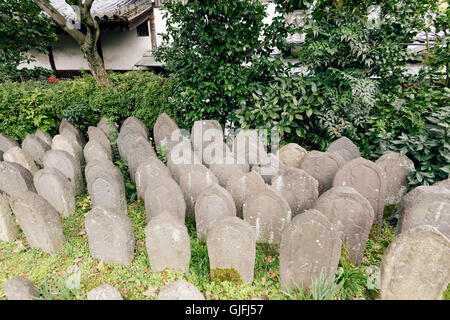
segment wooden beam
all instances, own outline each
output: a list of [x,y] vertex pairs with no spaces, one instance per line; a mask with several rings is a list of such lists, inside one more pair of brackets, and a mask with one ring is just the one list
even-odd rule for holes
[[143,23],[147,20],[149,15],[152,10],[151,6],[150,8],[149,8],[138,15],[129,19],[127,23],[128,27],[129,30],[133,30]]
[[47,49],[48,49],[48,53],[50,65],[52,69],[56,76],[56,67],[53,53],[52,48],[50,45]]

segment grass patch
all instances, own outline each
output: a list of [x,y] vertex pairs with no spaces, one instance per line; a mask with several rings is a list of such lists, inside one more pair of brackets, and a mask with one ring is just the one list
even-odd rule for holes
[[[206,244],[202,243],[197,239],[194,221],[187,219],[186,223],[191,241],[191,254],[190,271],[187,277],[182,273],[169,270],[156,273],[151,272],[145,244],[145,232],[146,220],[143,202],[134,201],[128,205],[128,215],[132,222],[136,241],[135,258],[129,267],[104,263],[91,257],[84,224],[85,217],[91,208],[89,195],[77,196],[77,210],[71,217],[62,218],[63,229],[67,242],[57,254],[49,255],[38,249],[30,249],[22,231],[16,241],[10,243],[0,242],[0,299],[6,299],[3,289],[2,283],[12,277],[22,276],[31,280],[40,291],[42,299],[86,299],[87,292],[103,284],[109,284],[117,288],[125,299],[156,299],[161,288],[166,284],[173,281],[183,279],[192,283],[202,292],[206,299],[216,300],[221,299],[264,299],[277,300],[292,299],[296,300],[329,298],[340,299],[371,299],[376,295],[376,291],[368,290],[367,285],[369,275],[365,270],[370,266],[379,266],[384,251],[394,236],[395,228],[385,221],[381,233],[377,229],[372,230],[361,266],[354,266],[348,259],[345,248],[342,252],[340,263],[334,282],[330,283],[317,280],[314,288],[305,290],[301,289],[285,291],[280,288],[279,269],[279,247],[257,243],[256,250],[255,274],[253,283],[241,283],[232,277],[212,280]],[[447,289],[443,299],[450,299],[450,289]]]

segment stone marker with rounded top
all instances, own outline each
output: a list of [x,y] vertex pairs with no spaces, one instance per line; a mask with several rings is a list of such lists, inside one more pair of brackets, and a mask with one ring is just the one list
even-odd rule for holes
[[236,217],[236,208],[231,194],[217,184],[214,184],[203,190],[198,197],[195,203],[195,217],[197,237],[200,241],[204,242],[207,237],[207,231],[217,222],[227,217]]
[[420,186],[415,188],[404,196],[400,205],[399,212],[399,221],[397,227],[397,233],[402,233],[417,226],[426,225],[431,225],[450,239],[450,192],[439,186],[434,185],[432,186]]
[[131,179],[134,181],[135,179],[135,173],[139,165],[143,162],[151,158],[158,158],[153,148],[148,140],[143,137],[139,137],[138,139],[133,142],[129,150],[127,157],[128,167]]
[[201,162],[196,153],[192,150],[190,142],[184,140],[184,142],[176,146],[168,153],[167,158],[167,165],[175,181],[179,183],[181,175],[189,168],[194,165],[201,165]]
[[288,225],[292,217],[292,212],[288,203],[283,196],[270,186],[266,186],[263,190],[259,190],[245,201],[243,205],[243,212],[244,220],[256,229],[256,238],[258,243],[280,244],[281,234],[285,226]]
[[300,214],[306,210],[311,208],[317,199],[319,194],[318,189],[318,181],[303,170],[294,167],[284,166],[272,178],[272,187],[280,193],[287,201],[292,211],[293,216]]
[[66,135],[61,135],[61,134],[53,137],[52,142],[52,150],[60,150],[65,151],[72,155],[75,159],[80,165],[84,162],[84,158],[82,146],[75,140],[71,137]]
[[169,136],[165,137],[163,141],[161,141],[161,147],[164,151],[166,155],[177,146],[183,146],[187,144],[191,147],[190,134],[187,130],[183,129],[177,129],[171,132],[173,133]]
[[151,218],[145,230],[146,240],[146,246],[152,272],[160,272],[166,269],[179,270],[188,275],[191,256],[190,241],[188,231],[184,223],[180,223],[171,213],[167,212],[161,214]]
[[33,182],[33,176],[29,171],[19,164],[5,161],[1,161],[0,164],[0,191],[4,192],[7,196],[11,197],[20,195],[27,191],[36,191]]
[[263,190],[266,186],[264,181],[258,173],[254,171],[251,171],[246,173],[241,172],[237,172],[231,176],[227,183],[226,187],[227,191],[231,194],[235,203],[236,207],[237,216],[243,219],[243,212],[242,208],[245,201],[250,196],[254,194],[260,190]]
[[10,137],[6,135],[0,133],[0,151],[2,151],[4,153],[13,147],[18,147],[20,146],[18,142]]
[[207,243],[208,253],[210,264],[210,269],[213,270],[217,268],[224,269],[233,269],[237,271],[244,282],[253,282],[256,251],[256,237],[255,230],[248,223],[237,217],[228,217],[216,222],[207,230]]
[[117,137],[118,132],[118,128],[117,124],[113,121],[104,117],[102,117],[100,121],[97,123],[97,127],[103,131],[107,137],[111,142],[112,143],[114,143]]
[[134,127],[124,127],[119,133],[117,139],[117,144],[120,157],[123,162],[127,162],[128,161],[128,157],[131,147],[136,140],[138,140],[138,138],[143,138],[141,139],[147,140],[147,137],[144,136],[141,131]]
[[338,266],[341,250],[342,243],[338,233],[324,215],[319,211],[311,209],[293,218],[291,223],[283,230],[280,246],[280,281],[282,289],[289,289],[293,290],[300,287],[307,288],[312,285],[312,280],[319,277],[322,274],[327,279],[334,279],[335,274]]
[[47,144],[50,149],[51,147],[52,141],[52,137],[46,132],[42,130],[37,130],[34,135],[40,139],[46,144]]
[[125,193],[125,188],[123,176],[119,168],[114,165],[110,160],[96,160],[91,162],[86,166],[85,171],[86,180],[88,185],[88,190],[91,197],[92,206],[95,207],[97,206],[112,209],[126,216],[127,214],[127,203]]
[[383,170],[379,166],[372,162],[363,158],[357,158],[348,162],[336,173],[333,184],[334,187],[341,186],[353,187],[356,191],[369,200],[374,210],[374,221],[381,229],[384,209],[384,203],[386,192],[386,176]]
[[431,186],[440,187],[448,191],[449,193],[450,189],[450,178],[446,179],[435,183]]
[[160,177],[165,176],[172,178],[171,173],[169,169],[162,161],[155,157],[152,157],[144,161],[136,168],[135,179],[138,199],[144,198],[145,191],[147,186],[153,182],[157,181]]
[[226,187],[226,185],[231,176],[237,172],[245,173],[249,172],[250,168],[243,158],[241,162],[241,160],[235,158],[232,154],[228,154],[220,161],[211,163],[208,168],[215,174],[218,179],[219,183],[222,187]]
[[88,163],[95,160],[103,159],[112,161],[112,153],[108,152],[100,143],[95,140],[89,140],[87,144],[85,146],[83,150],[83,153],[86,163]]
[[181,175],[179,184],[184,196],[186,204],[186,216],[190,218],[195,219],[195,203],[197,199],[201,192],[210,186],[214,184],[219,184],[215,174],[203,165],[192,165],[187,168],[187,170]]
[[202,294],[195,286],[188,282],[184,280],[177,280],[166,285],[162,288],[158,296],[158,300],[205,300]]
[[390,204],[398,204],[401,200],[403,196],[408,190],[408,177],[411,172],[414,171],[414,164],[406,155],[402,155],[398,153],[393,152],[389,152],[380,157],[375,163],[385,172],[387,181],[387,186],[385,203]]
[[264,180],[266,184],[271,184],[272,177],[277,173],[280,168],[284,167],[284,166],[274,154],[270,153],[271,154],[267,154],[263,157],[262,158],[262,162],[258,165],[253,165],[252,167],[252,171],[254,171],[261,175],[261,176]]
[[33,192],[28,191],[19,196],[13,198],[11,202],[11,206],[20,226],[24,233],[29,244],[33,248],[38,248],[49,254],[57,253],[63,246],[65,242],[60,215],[50,203],[41,196]]
[[319,185],[319,194],[321,194],[329,189],[333,186],[333,181],[336,174],[339,169],[343,167],[346,162],[338,153],[329,152],[311,151],[304,157],[300,165],[300,169],[304,170],[318,181]]
[[57,169],[67,177],[69,181],[72,185],[76,196],[84,192],[84,186],[80,164],[76,160],[72,155],[65,151],[61,150],[48,150],[44,156],[44,168],[53,168]]
[[284,165],[299,168],[303,158],[307,155],[308,152],[303,148],[299,145],[295,143],[290,143],[278,149],[278,157],[279,159]]
[[265,146],[259,134],[258,130],[240,130],[234,138],[233,141],[233,146],[232,150],[235,157],[239,158],[243,158],[250,166],[261,164],[266,157],[267,154],[265,150]]
[[20,164],[22,166],[26,169],[33,175],[38,171],[38,169],[34,161],[24,150],[19,147],[15,147],[11,148],[3,154],[4,161],[6,161]]
[[[205,142],[203,149],[196,152],[199,157],[204,165],[208,167],[212,164],[219,163],[224,163],[224,158],[229,158],[230,163],[234,163],[233,156],[234,156],[228,146],[221,140],[217,140],[210,142]],[[241,163],[245,163],[245,160],[241,162]]]
[[132,261],[134,256],[135,240],[130,219],[125,215],[113,209],[108,209],[99,207],[95,207],[86,215],[85,224],[91,256],[106,263],[120,264],[128,266]]
[[373,209],[368,200],[351,187],[335,187],[322,194],[314,204],[313,208],[321,212],[331,223],[338,232],[349,253],[349,258],[353,261],[355,265],[360,265],[363,257],[371,228],[373,223],[374,217]]
[[165,113],[161,113],[158,117],[153,128],[153,135],[155,142],[155,146],[162,147],[167,150],[168,145],[170,149],[170,144],[172,137],[173,132],[179,128],[175,121],[171,118]]
[[344,136],[334,141],[327,147],[326,152],[335,152],[341,155],[343,159],[347,162],[360,157],[360,153],[358,148],[351,140]]
[[93,289],[87,293],[87,299],[90,300],[123,300],[123,299],[119,291],[114,287],[108,284],[105,284],[100,286]]
[[112,154],[111,143],[107,136],[101,129],[97,127],[89,126],[88,129],[88,133],[89,141],[95,141],[104,147],[104,149],[109,153],[107,154]]
[[3,286],[6,296],[8,300],[37,300],[40,298],[40,294],[34,284],[29,280],[25,278],[21,277],[14,277],[4,282]]
[[68,217],[74,213],[76,208],[75,199],[75,194],[72,186],[66,176],[57,169],[53,168],[46,168],[38,171],[34,176],[34,184],[38,194],[48,201],[63,217]]
[[390,244],[386,250],[381,261],[380,276],[380,298],[383,300],[440,300],[450,280],[450,240],[432,226],[426,225],[413,228],[397,236]]
[[210,143],[214,141],[222,141],[223,143],[224,138],[223,134],[223,130],[219,122],[215,120],[198,120],[200,121],[195,121],[191,131],[191,138],[194,151],[199,152],[197,153],[202,154],[202,150]]
[[82,149],[86,143],[86,140],[83,134],[80,129],[77,128],[71,123],[65,119],[62,119],[62,120],[59,127],[59,134],[62,135],[66,135],[75,139],[80,146]]
[[52,148],[40,138],[33,134],[28,134],[25,138],[22,143],[22,150],[32,158],[36,164],[37,164],[42,168],[44,164],[44,156],[47,151]]
[[149,130],[145,124],[140,120],[137,118],[133,116],[126,118],[122,125],[120,129],[121,133],[125,128],[134,128],[140,132],[142,136],[144,136],[147,140],[149,136]]
[[185,218],[186,206],[184,196],[181,189],[173,179],[167,176],[161,176],[155,181],[147,185],[146,190],[144,195],[145,209],[147,222],[151,219],[165,212],[170,213],[179,223],[184,224]]
[[8,199],[0,193],[0,240],[2,241],[9,242],[13,241],[18,237],[19,231],[14,220],[13,215],[12,217]]

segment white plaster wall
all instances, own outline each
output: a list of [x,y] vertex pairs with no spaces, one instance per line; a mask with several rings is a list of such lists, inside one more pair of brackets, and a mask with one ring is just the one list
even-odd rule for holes
[[36,67],[41,67],[51,69],[50,63],[48,55],[42,53],[37,51],[37,50],[32,49],[26,54],[31,58],[35,60],[35,61],[28,63],[23,63],[18,66],[18,69],[28,68],[29,69],[33,69]]
[[54,56],[55,64],[57,70],[78,70],[82,68],[88,70],[89,68],[87,64],[82,55],[80,48],[78,44],[73,38],[68,35],[61,34],[57,37],[59,37],[59,41],[52,46],[53,56]]
[[157,45],[159,46],[162,42],[162,36],[158,34],[162,33],[165,33],[166,31],[166,22],[163,16],[165,12],[165,10],[157,8],[156,8],[154,12],[154,16],[155,28],[157,35]]
[[136,62],[143,56],[145,52],[151,49],[151,40],[150,36],[146,37],[137,37],[137,29],[133,30],[128,30],[121,32],[102,32],[101,37],[100,36],[104,61],[106,69],[115,70],[133,70]]

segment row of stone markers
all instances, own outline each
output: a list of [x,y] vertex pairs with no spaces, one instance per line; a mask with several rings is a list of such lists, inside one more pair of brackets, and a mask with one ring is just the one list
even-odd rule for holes
[[14,241],[18,234],[18,229],[10,213],[10,206],[31,247],[40,249],[47,253],[52,254],[59,251],[65,242],[60,216],[69,216],[75,212],[75,195],[80,194],[84,191],[81,169],[84,159],[82,152],[85,143],[83,133],[64,119],[59,126],[59,134],[52,138],[46,133],[40,130],[33,134],[27,134],[21,145],[7,136],[0,135],[0,147],[3,159],[0,163],[0,208],[0,239],[6,241]]
[[[449,240],[450,190],[447,180],[430,187],[419,187],[404,196],[407,189],[407,177],[414,166],[406,156],[388,152],[374,163],[362,158],[357,147],[345,136],[330,144],[326,152],[308,151],[296,144],[289,144],[278,150],[277,154],[267,153],[263,142],[256,130],[243,130],[225,144],[222,126],[215,120],[196,121],[190,133],[179,129],[176,123],[163,113],[156,121],[153,131],[154,144],[166,152],[167,166],[158,159],[149,139],[150,130],[136,117],[127,118],[120,128],[103,120],[95,127],[88,128],[89,141],[87,145],[81,132],[65,120],[61,122],[59,136],[39,138],[43,133],[34,134],[48,146],[40,149],[27,136],[19,152],[17,142],[0,135],[0,149],[5,160],[0,166],[0,189],[12,203],[13,210],[30,244],[49,253],[57,252],[64,241],[59,215],[71,215],[74,195],[83,191],[80,166],[86,160],[85,176],[93,208],[85,220],[91,255],[106,262],[128,265],[133,260],[134,240],[131,223],[127,215],[124,181],[120,171],[113,163],[111,143],[116,141],[121,160],[128,163],[130,177],[136,182],[138,197],[144,201],[147,220],[146,243],[151,268],[154,273],[169,268],[189,273],[190,241],[184,221],[186,216],[195,220],[198,239],[207,243],[211,270],[218,268],[234,268],[245,282],[253,282],[256,243],[280,244],[280,279],[283,288],[306,287],[323,271],[328,278],[333,278],[338,265],[342,242],[348,247],[349,256],[356,265],[361,263],[371,227],[374,223],[381,227],[385,203],[401,203],[399,233],[383,259],[381,274],[381,298],[439,298],[449,281],[450,244]],[[0,220],[0,226],[6,224],[10,240],[18,233],[5,199]],[[36,181],[39,171],[52,169],[42,183],[42,188]],[[28,191],[24,201],[14,204],[23,192]],[[42,162],[45,169],[34,170],[33,165],[40,167]],[[424,291],[416,282],[428,287]],[[35,236],[42,231],[44,236]]]

